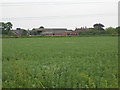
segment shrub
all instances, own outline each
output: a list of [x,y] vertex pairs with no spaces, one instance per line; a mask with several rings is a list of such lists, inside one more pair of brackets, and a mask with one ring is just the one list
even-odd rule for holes
[[102,31],[94,29],[90,29],[85,31],[82,31],[78,34],[83,35],[118,35],[118,29],[117,29],[111,27],[107,28],[104,30],[100,30]]

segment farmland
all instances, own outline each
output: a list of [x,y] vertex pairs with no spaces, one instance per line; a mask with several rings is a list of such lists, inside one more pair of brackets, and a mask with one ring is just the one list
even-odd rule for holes
[[2,62],[2,75],[3,75],[2,79],[2,83],[4,88],[117,88],[118,86],[118,37],[107,36],[103,36],[99,37],[98,36],[94,37],[66,37],[38,38],[9,38],[3,39],[3,43]]

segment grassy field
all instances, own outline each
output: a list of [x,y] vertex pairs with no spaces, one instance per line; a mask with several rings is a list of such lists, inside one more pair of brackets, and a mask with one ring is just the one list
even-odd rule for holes
[[54,38],[11,38],[3,39],[3,53],[2,58],[3,74],[2,72],[3,78],[3,87],[6,88],[117,88],[118,86],[118,42],[118,38],[116,37],[66,37],[56,38],[52,37]]

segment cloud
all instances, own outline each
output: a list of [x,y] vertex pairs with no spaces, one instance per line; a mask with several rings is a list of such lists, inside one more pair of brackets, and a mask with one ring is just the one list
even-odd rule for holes
[[117,16],[117,13],[98,13],[96,14],[86,14],[72,15],[63,15],[59,16],[61,15],[57,16],[47,16],[33,17],[17,17],[5,18],[1,18],[1,20],[16,20],[14,21],[21,20],[43,20],[48,19],[46,20],[51,19],[69,19],[73,18],[71,19],[78,18],[85,18],[96,17],[100,17],[105,16],[103,17]]
[[[0,2],[96,2],[98,0],[1,0]],[[102,0],[100,1],[107,2],[118,2],[120,0]]]
[[103,2],[18,2],[20,3],[16,2],[11,2],[13,3],[9,2],[5,2],[7,3],[0,3],[0,6],[17,6],[30,5],[67,5],[72,4],[70,5],[75,4],[87,4],[90,3],[88,4],[101,3],[105,3]]

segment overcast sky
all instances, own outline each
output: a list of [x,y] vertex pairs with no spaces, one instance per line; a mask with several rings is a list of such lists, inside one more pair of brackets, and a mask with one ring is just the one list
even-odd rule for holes
[[118,25],[118,1],[120,0],[1,0],[0,3],[0,10],[1,14],[0,17],[0,21],[8,22],[9,21],[13,23],[13,28],[19,28],[17,27],[28,29],[36,28],[40,26],[49,27],[60,27],[64,28],[73,29],[77,27],[82,27],[84,26],[91,27],[96,23],[101,23],[108,27],[112,26],[113,27],[117,27]]

